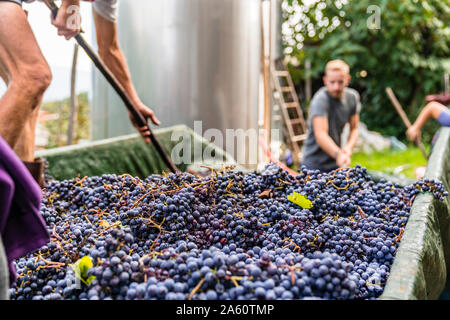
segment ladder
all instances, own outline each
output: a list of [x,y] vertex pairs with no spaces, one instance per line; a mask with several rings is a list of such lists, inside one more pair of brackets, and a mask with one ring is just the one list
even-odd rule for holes
[[307,129],[304,117],[292,79],[286,66],[282,59],[277,59],[271,63],[271,77],[276,100],[278,101],[284,125],[284,133],[288,143],[293,152],[293,159],[296,164],[299,164],[301,159],[301,147],[306,139],[307,135],[306,133]]

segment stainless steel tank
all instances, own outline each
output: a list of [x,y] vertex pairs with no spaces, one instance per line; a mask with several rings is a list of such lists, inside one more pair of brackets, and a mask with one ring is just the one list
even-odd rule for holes
[[[164,127],[179,124],[185,124],[194,129],[194,121],[202,120],[202,129],[216,128],[222,131],[225,136],[225,129],[258,129],[258,102],[261,66],[261,33],[260,0],[121,0],[119,11],[119,41],[127,59],[134,83],[141,99],[153,109]],[[94,71],[93,80],[93,99],[92,104],[93,138],[96,140],[135,132],[129,122],[126,110],[117,96],[98,72]]]

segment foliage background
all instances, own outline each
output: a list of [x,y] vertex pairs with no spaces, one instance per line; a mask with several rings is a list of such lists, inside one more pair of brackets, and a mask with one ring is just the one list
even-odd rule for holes
[[[66,145],[67,141],[68,121],[70,105],[70,97],[62,100],[43,103],[41,107],[42,110],[55,114],[60,114],[60,119],[53,120],[45,122],[45,126],[50,132],[47,148],[52,148]],[[87,92],[78,94],[78,108],[77,119],[75,127],[74,144],[78,144],[82,140],[90,140],[90,109]]]
[[[412,0],[334,0],[304,1],[284,0],[282,4],[284,17],[283,38],[285,54],[298,63],[290,63],[289,68],[299,91],[300,97],[304,97],[302,89],[305,78],[304,62],[308,58],[311,62],[311,75],[313,83],[313,94],[322,84],[323,72],[326,62],[332,59],[342,59],[350,65],[352,80],[350,86],[360,91],[363,105],[361,120],[368,125],[368,129],[380,132],[384,135],[393,136],[405,141],[405,127],[384,91],[387,86],[391,87],[413,123],[425,102],[425,95],[443,92],[443,74],[450,71],[450,2],[439,0],[416,1]],[[434,121],[430,121],[423,130],[423,140],[429,143],[434,133],[440,126]],[[368,24],[375,22],[374,10],[380,10],[380,29],[368,28]]]

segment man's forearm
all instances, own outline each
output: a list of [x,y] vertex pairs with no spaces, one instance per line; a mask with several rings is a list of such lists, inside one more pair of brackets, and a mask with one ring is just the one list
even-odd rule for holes
[[99,50],[99,54],[102,59],[123,87],[126,92],[130,97],[132,101],[136,102],[140,101],[137,93],[132,82],[131,75],[128,69],[127,63],[125,58],[119,46],[114,46],[105,50]]
[[431,109],[428,104],[421,112],[417,118],[413,125],[419,130],[424,126],[427,121],[431,118],[432,114],[432,109]]
[[94,10],[93,13],[97,37],[98,51],[99,55],[117,79],[131,99],[136,104],[142,103],[141,102],[138,95],[134,87],[125,57],[119,45],[118,37],[117,24],[106,19]]
[[351,130],[349,136],[346,146],[346,148],[352,151],[359,137],[359,131],[357,128]]
[[80,0],[62,0],[60,9],[62,9],[66,10],[71,6],[80,6]]
[[80,4],[80,0],[62,0],[62,6],[69,5],[78,5]]
[[[113,21],[108,20],[98,13],[94,8],[93,13],[96,32],[99,56],[100,56],[106,65],[114,75],[119,83],[120,83],[138,112],[145,118],[146,122],[149,120],[156,125],[161,125],[154,112],[141,101],[133,84],[125,57],[119,45],[118,37],[117,24]],[[130,119],[132,123],[139,131],[146,143],[151,143],[151,132],[149,129],[148,125],[139,125],[129,112]]]
[[433,101],[427,104],[421,112],[413,125],[419,130],[425,125],[430,118],[433,118],[437,120],[441,112],[445,111],[448,108],[443,105],[437,102]]
[[337,154],[340,150],[340,148],[328,134],[317,134],[316,136],[316,140],[320,148],[325,152],[331,157],[335,159],[336,159],[337,155]]

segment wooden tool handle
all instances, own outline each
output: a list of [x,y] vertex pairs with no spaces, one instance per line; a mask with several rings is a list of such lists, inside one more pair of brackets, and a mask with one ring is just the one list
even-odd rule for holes
[[[137,125],[141,127],[148,125],[144,117],[142,115],[135,107],[130,98],[118,80],[101,59],[84,39],[81,34],[76,34],[75,39],[77,42],[84,50],[89,57],[93,62],[97,68],[99,70],[121,98]],[[154,146],[163,159],[165,163],[171,171],[175,173],[180,170],[175,165],[151,130],[149,126],[147,127],[150,132],[150,138]],[[50,9],[54,18],[56,18],[59,9],[53,0],[43,0],[44,2]]]
[[[405,125],[408,129],[412,126],[408,118],[401,105],[397,99],[391,88],[387,87],[386,92],[395,108],[402,119]],[[417,144],[423,155],[426,159],[428,159],[428,155],[427,154],[424,146],[421,139],[421,138],[420,134],[415,142],[417,143]]]

